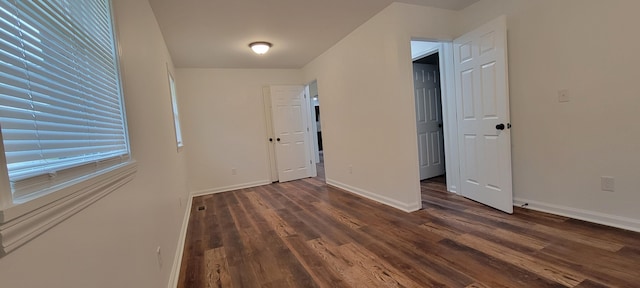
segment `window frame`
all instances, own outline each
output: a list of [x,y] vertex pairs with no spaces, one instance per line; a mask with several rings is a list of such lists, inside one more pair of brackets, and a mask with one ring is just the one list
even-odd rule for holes
[[184,146],[184,141],[183,141],[181,125],[178,101],[177,100],[177,93],[176,82],[174,77],[169,68],[168,62],[167,65],[167,70],[169,89],[172,111],[174,126],[174,131],[176,139],[176,145],[179,152]]
[[16,202],[10,185],[4,148],[4,142],[0,132],[0,258],[18,248],[102,198],[134,179],[137,171],[137,164],[132,155],[126,115],[124,91],[124,80],[120,62],[122,58],[113,4],[113,0],[108,0],[111,25],[114,41],[113,53],[118,77],[119,91],[124,124],[124,131],[127,141],[128,154],[124,162],[109,166],[99,170],[78,176],[66,182],[50,192],[24,202]]

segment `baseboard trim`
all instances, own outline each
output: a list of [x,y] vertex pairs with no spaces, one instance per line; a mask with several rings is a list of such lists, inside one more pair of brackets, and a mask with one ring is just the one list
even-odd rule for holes
[[608,214],[569,207],[565,206],[536,201],[520,198],[514,198],[514,206],[522,207],[524,204],[528,204],[523,208],[544,212],[563,216],[600,224],[623,229],[638,232],[640,232],[640,220]]
[[405,203],[383,196],[377,194],[366,190],[355,187],[330,179],[326,179],[326,183],[331,186],[333,186],[340,189],[372,200],[392,207],[403,211],[408,213],[416,211],[422,208],[421,203]]
[[273,183],[269,180],[262,180],[253,182],[246,183],[233,185],[222,187],[208,189],[192,192],[191,194],[193,197],[213,194],[225,192],[242,189],[260,186],[261,186]]
[[168,284],[168,288],[176,288],[178,284],[179,276],[186,239],[187,230],[190,217],[193,197],[189,197],[187,202],[179,237],[176,251],[173,262],[169,280]]

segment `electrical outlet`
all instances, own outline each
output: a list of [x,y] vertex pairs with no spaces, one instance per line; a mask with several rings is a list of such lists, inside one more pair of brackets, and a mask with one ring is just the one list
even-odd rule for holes
[[559,91],[558,92],[558,102],[568,102],[570,101],[570,97],[569,90],[561,90]]
[[601,187],[602,191],[614,192],[615,190],[615,179],[612,177],[606,176],[602,176],[601,179]]
[[236,168],[232,168],[231,170],[231,174],[233,175],[237,175],[237,171]]

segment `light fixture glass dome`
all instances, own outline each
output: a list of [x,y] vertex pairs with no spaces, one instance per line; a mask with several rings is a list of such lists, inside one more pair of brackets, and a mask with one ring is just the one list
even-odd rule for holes
[[250,43],[249,46],[255,53],[260,55],[263,54],[267,53],[268,51],[272,46],[272,44],[268,42],[252,42],[254,43]]

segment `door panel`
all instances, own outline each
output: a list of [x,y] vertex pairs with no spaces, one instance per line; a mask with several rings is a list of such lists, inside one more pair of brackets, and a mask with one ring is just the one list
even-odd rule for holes
[[305,102],[303,99],[304,89],[302,86],[271,86],[271,99],[273,115],[274,129],[276,152],[276,161],[279,181],[282,182],[299,179],[311,176],[311,172],[309,153],[309,146],[307,134],[307,112]]
[[[506,17],[503,16],[468,33],[454,41],[454,51],[456,94],[458,105],[458,116],[460,151],[461,195],[509,213],[513,211],[511,168],[511,157],[508,94],[506,26]],[[505,130],[498,130],[497,125],[501,123],[505,125]]]
[[436,65],[414,63],[414,83],[416,110],[417,132],[419,155],[419,160],[420,178],[421,180],[445,174],[444,155],[444,145],[441,97],[439,73],[438,68]]
[[464,140],[461,146],[465,148],[462,159],[466,162],[465,178],[467,182],[478,185],[479,181],[479,174],[477,170],[477,156],[478,158],[476,135],[464,135]]
[[497,103],[498,101],[496,92],[497,88],[496,87],[497,83],[496,74],[496,67],[495,62],[491,62],[482,66],[482,76],[481,80],[482,82],[482,86],[483,114],[485,119],[494,119],[498,117],[497,108]]
[[460,86],[462,98],[461,102],[463,103],[463,113],[464,119],[468,119],[472,120],[475,119],[475,107],[473,91],[473,70],[466,70],[461,73],[461,88]]
[[[443,144],[444,140],[441,131],[433,131],[435,132],[431,132],[431,142],[430,144],[435,148],[431,150],[432,164],[435,165],[444,165],[444,161],[443,156],[444,148],[442,144]],[[441,172],[444,173],[444,171]]]

